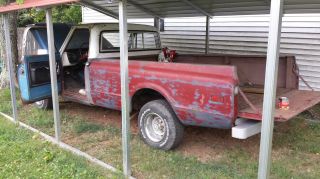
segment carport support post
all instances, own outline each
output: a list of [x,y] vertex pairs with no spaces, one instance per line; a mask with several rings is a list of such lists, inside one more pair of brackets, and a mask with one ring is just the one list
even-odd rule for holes
[[51,8],[47,8],[49,9],[46,9],[46,17],[47,33],[48,45],[49,63],[50,67],[51,87],[52,96],[53,110],[54,119],[55,137],[58,142],[62,141],[61,140],[61,136],[60,117],[59,107],[58,94],[58,89],[56,65],[55,51],[54,38],[53,29],[52,16],[52,12]]
[[206,16],[206,30],[205,45],[205,54],[208,54],[209,52],[210,35],[210,21],[211,17],[210,16]]
[[269,32],[268,47],[266,69],[265,81],[264,94],[263,106],[262,121],[261,138],[260,145],[259,168],[258,179],[268,179],[270,174],[271,160],[272,140],[273,134],[274,118],[275,102],[277,82],[278,72],[279,54],[281,31],[283,11],[283,0],[272,0],[270,10],[270,19]]
[[119,0],[119,23],[120,45],[120,62],[121,84],[121,94],[122,116],[122,137],[123,159],[123,171],[126,178],[128,178],[131,176],[130,155],[130,118],[129,114],[130,110],[129,82],[128,71],[128,38],[127,31],[128,33],[127,24],[127,0]]
[[12,55],[12,53],[11,49],[12,45],[10,37],[9,24],[9,14],[5,14],[3,15],[4,19],[4,25],[5,37],[6,47],[7,63],[7,67],[9,72],[10,88],[11,94],[11,98],[13,114],[13,118],[15,122],[18,122],[17,106],[15,89],[14,70]]

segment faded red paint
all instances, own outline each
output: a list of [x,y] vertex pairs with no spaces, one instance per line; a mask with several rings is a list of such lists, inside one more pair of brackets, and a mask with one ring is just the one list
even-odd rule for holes
[[[129,89],[131,98],[139,89],[152,89],[162,94],[171,105],[182,123],[189,125],[222,128],[228,128],[232,127],[234,121],[237,116],[235,112],[235,98],[233,94],[234,88],[238,83],[236,72],[236,68],[232,66],[206,65],[183,64],[150,62],[146,61],[139,61],[129,60]],[[90,82],[91,94],[93,102],[96,105],[119,110],[121,109],[121,105],[120,70],[119,60],[93,60],[90,65]]]
[[[261,70],[257,77],[244,69],[254,69],[263,65],[262,58],[254,61],[252,57],[247,60],[243,57],[239,56],[235,56],[227,58],[219,56],[180,56],[175,59],[175,63],[163,63],[155,62],[147,58],[140,61],[131,58],[129,62],[129,76],[130,98],[139,90],[145,88],[155,90],[162,94],[167,100],[175,111],[181,122],[187,125],[221,128],[232,128],[237,117],[258,120],[262,120],[262,112],[263,92],[247,92],[248,97],[257,110],[254,110],[244,102],[241,96],[234,96],[234,87],[239,85],[238,78],[253,81],[262,89],[263,81],[262,74],[266,72]],[[103,59],[105,60],[92,60],[90,67],[90,81],[91,93],[94,105],[120,110],[121,109],[120,86],[120,71],[119,60]],[[281,68],[286,73],[279,73],[277,96],[284,96],[289,98],[290,102],[290,110],[275,110],[275,121],[286,121],[305,110],[320,102],[320,92],[300,91],[296,89],[296,85],[297,77],[292,72],[292,65],[296,62],[288,57],[282,57],[279,64]],[[206,61],[214,64],[202,65],[196,64],[210,58],[211,59]],[[243,64],[248,65],[242,70]],[[232,64],[230,65],[218,65],[220,64]]]

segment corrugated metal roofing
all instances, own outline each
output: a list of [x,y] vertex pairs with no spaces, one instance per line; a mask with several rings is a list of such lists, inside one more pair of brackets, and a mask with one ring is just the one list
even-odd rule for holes
[[[191,4],[198,7],[213,16],[241,14],[268,14],[270,6],[270,0],[202,0],[127,0],[129,5],[128,10],[128,16],[132,18],[141,18],[150,17],[150,14],[154,14],[161,17],[183,17],[198,16],[202,16],[203,14],[195,8],[190,5]],[[320,12],[320,0],[285,0],[284,9],[286,13],[313,13]],[[102,0],[95,0],[91,2],[97,5],[102,6],[118,14],[118,0],[113,0],[112,3],[105,3],[108,1]],[[149,15],[141,10],[140,8],[149,10]]]
[[[212,16],[242,14],[269,14],[270,0],[127,0],[129,5],[128,8],[128,17],[143,18],[152,16],[167,17],[178,17],[201,16],[205,12],[211,14]],[[118,13],[118,0],[92,0],[94,1],[86,0],[26,0],[23,4],[19,5],[16,3],[12,3],[8,5],[0,7],[0,13],[21,9],[35,7],[40,7],[65,3],[77,2],[83,4],[90,4],[90,7],[95,7],[101,11],[102,10],[107,13],[116,14]],[[284,0],[284,9],[285,13],[320,13],[320,0]],[[198,10],[202,8],[202,12]]]

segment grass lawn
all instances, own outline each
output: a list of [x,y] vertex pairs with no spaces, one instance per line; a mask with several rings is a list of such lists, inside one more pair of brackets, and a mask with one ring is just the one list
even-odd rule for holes
[[111,172],[107,173],[100,168],[89,163],[83,159],[75,156],[68,152],[62,150],[42,140],[38,139],[37,135],[23,129],[19,128],[0,116],[0,178],[85,178],[83,179],[91,178],[119,178]]
[[[257,178],[260,136],[258,135],[245,140],[239,140],[231,138],[230,131],[213,129],[199,128],[187,128],[185,137],[180,147],[172,151],[166,152],[152,149],[144,144],[139,138],[136,131],[136,122],[132,120],[131,153],[131,157],[133,176],[139,178],[253,178]],[[73,103],[60,103],[61,111],[62,133],[63,141],[88,153],[105,162],[110,164],[119,169],[122,169],[121,128],[111,118],[119,117],[118,112],[105,109],[85,106]],[[320,178],[320,122],[311,122],[305,119],[311,117],[305,113],[288,122],[275,125],[272,156],[272,161],[271,178]],[[34,127],[46,133],[54,135],[52,111],[47,111],[39,110],[29,105],[23,106],[19,104],[19,113],[20,119]],[[0,102],[0,111],[11,114],[9,102]],[[10,95],[8,90],[0,91],[0,98],[4,101],[10,101]],[[101,176],[92,168],[86,168],[87,174],[92,173],[93,176]],[[27,167],[36,170],[46,170],[46,165],[42,167],[35,165]],[[40,154],[39,149],[33,147],[33,145],[28,145],[28,152],[36,151]],[[52,166],[58,166],[54,161],[58,160],[60,155],[56,154]],[[13,164],[17,160],[13,158],[6,161]],[[319,105],[313,109],[320,111]],[[6,130],[1,128],[8,128],[0,125],[0,130]],[[43,150],[43,155],[47,153]],[[40,160],[44,157],[41,155]]]

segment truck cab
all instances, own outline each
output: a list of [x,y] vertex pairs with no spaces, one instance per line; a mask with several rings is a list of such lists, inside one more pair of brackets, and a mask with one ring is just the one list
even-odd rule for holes
[[[119,58],[119,41],[118,24],[85,24],[73,26],[65,24],[54,24],[54,32],[56,52],[58,82],[59,92],[65,99],[91,105],[93,104],[90,92],[89,66],[92,60]],[[22,58],[18,73],[19,84],[21,91],[21,95],[23,102],[28,103],[36,102],[39,108],[46,108],[49,106],[42,104],[50,104],[50,100],[51,94],[47,39],[46,32],[46,28],[45,24],[36,24],[26,27],[23,38],[23,47]],[[131,24],[129,27],[129,56],[135,56],[146,55],[157,56],[160,52],[161,47],[159,34],[155,28],[148,26]]]

